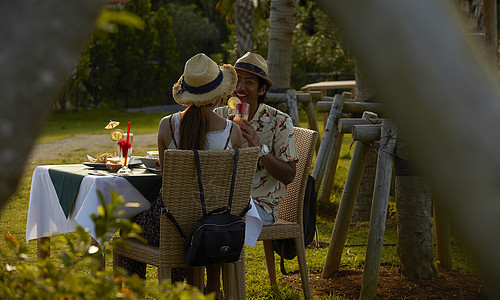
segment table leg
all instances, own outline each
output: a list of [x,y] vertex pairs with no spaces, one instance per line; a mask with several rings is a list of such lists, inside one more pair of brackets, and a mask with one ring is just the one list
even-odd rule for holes
[[37,258],[40,259],[50,258],[50,238],[48,237],[37,238]]

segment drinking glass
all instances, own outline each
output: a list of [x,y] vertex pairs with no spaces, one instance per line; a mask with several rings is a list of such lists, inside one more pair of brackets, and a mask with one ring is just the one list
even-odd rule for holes
[[238,97],[232,96],[227,101],[228,113],[228,117],[232,116],[233,118],[238,112],[236,109],[236,105],[237,103],[241,103],[241,101]]
[[123,138],[121,141],[117,142],[120,161],[122,165],[122,168],[116,173],[121,174],[129,174],[132,172],[129,168],[128,166],[130,162],[132,156],[133,142],[133,133],[130,133],[128,139],[128,144],[127,141],[127,133],[123,133]]
[[236,122],[241,122],[241,120],[248,120],[249,114],[249,104],[245,102],[241,102],[243,103],[238,103],[235,105],[237,112],[233,120]]

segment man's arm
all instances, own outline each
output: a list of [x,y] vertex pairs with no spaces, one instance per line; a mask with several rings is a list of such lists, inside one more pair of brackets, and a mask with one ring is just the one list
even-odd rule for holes
[[[296,161],[286,162],[281,160],[270,153],[260,158],[261,162],[268,172],[275,178],[281,182],[286,185],[292,182],[294,179],[296,171]],[[242,119],[243,123],[239,123],[243,136],[247,139],[249,147],[255,146],[262,147],[257,134],[251,124],[247,120],[243,120]]]
[[270,153],[260,158],[261,162],[266,169],[272,176],[281,182],[286,185],[290,184],[294,179],[296,171],[296,161],[285,162],[276,157]]

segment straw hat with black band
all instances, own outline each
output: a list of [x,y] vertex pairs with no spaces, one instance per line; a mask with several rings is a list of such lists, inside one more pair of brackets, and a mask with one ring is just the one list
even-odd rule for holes
[[173,85],[172,92],[174,100],[181,105],[188,106],[192,105],[199,106],[214,104],[222,98],[232,93],[236,86],[237,80],[237,74],[232,65],[228,64],[219,67],[216,62],[203,53],[199,53],[190,58],[185,64],[184,73],[179,79],[177,83]]
[[235,70],[241,70],[249,72],[263,79],[268,83],[270,88],[272,86],[272,82],[268,76],[268,66],[266,61],[261,55],[249,52],[245,54],[237,60],[234,66]]

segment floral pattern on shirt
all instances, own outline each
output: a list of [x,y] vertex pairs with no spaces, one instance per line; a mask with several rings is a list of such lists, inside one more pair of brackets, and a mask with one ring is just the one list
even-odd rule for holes
[[[265,104],[260,104],[258,109],[253,118],[250,122],[258,134],[261,144],[266,144],[270,147],[272,155],[286,162],[294,161],[298,159],[295,141],[293,125],[291,118],[286,114],[272,107]],[[279,211],[278,206],[279,202],[283,200],[286,194],[286,186],[271,175],[263,166],[259,161],[255,176],[251,193],[253,199],[269,213],[273,213],[275,221],[279,216]],[[227,107],[222,107],[215,109],[215,112],[227,118]]]

